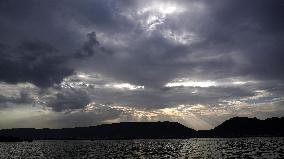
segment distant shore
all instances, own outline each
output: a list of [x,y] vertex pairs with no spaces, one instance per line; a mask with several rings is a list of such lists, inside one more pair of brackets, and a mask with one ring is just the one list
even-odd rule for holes
[[260,120],[256,118],[238,117],[234,117],[224,122],[213,129],[196,131],[181,124],[176,122],[127,122],[108,124],[104,124],[95,126],[55,129],[44,128],[44,129],[26,128],[0,129],[0,142],[32,141],[33,140],[113,140],[146,139],[176,139],[199,138],[227,138],[250,137],[284,137],[284,129],[282,126],[284,123],[284,118],[269,118],[265,120]]

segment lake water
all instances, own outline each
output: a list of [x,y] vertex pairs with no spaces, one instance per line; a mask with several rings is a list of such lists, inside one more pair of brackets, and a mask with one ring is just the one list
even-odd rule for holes
[[32,159],[53,158],[61,159],[68,158],[97,158],[101,159],[106,158],[251,158],[284,158],[284,138],[244,138],[228,139],[214,138],[200,139],[192,138],[194,139],[156,140],[110,140],[88,141],[45,141],[23,142],[8,143],[0,142],[0,158],[6,159],[11,158],[28,158]]

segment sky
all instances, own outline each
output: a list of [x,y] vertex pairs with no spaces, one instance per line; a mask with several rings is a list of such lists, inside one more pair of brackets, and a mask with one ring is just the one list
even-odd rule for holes
[[197,130],[213,128],[229,118],[237,116],[257,117],[261,119],[284,116],[284,0],[278,0],[142,0],[40,0],[0,0],[0,129],[17,127],[54,128],[86,126],[117,122],[134,121],[175,121]]

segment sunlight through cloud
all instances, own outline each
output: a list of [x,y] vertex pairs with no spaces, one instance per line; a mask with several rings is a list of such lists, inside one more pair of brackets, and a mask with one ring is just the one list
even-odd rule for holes
[[181,86],[188,87],[209,87],[216,86],[216,83],[212,81],[178,81],[176,82],[170,82],[165,85],[167,87],[177,87]]
[[111,84],[107,84],[104,86],[117,89],[126,89],[131,90],[144,89],[144,86],[133,85],[128,83],[115,83]]

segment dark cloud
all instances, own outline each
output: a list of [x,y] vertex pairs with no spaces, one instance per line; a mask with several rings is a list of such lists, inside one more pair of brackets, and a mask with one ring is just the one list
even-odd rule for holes
[[132,44],[126,51],[130,54],[122,59],[118,56],[108,56],[94,58],[94,63],[90,64],[92,66],[98,71],[109,76],[111,76],[119,80],[126,81],[135,84],[139,85],[143,85],[153,87],[162,87],[164,84],[184,70],[187,65],[190,71],[191,64],[182,64],[172,61],[175,59],[186,54],[188,50],[186,47],[173,44],[166,40],[161,37],[154,37]]
[[198,88],[188,87],[174,87],[176,88],[160,89],[132,90],[133,91],[120,90],[108,88],[102,89],[97,88],[95,91],[88,91],[95,96],[95,101],[99,103],[115,105],[124,105],[136,108],[149,110],[166,108],[171,107],[175,107],[178,105],[195,105],[199,104],[204,105],[209,105],[213,107],[218,107],[218,103],[226,103],[225,100],[238,100],[242,98],[246,98],[254,96],[255,94],[252,90],[243,88],[233,87],[216,87],[204,88],[196,87]]
[[281,44],[284,40],[283,38],[284,30],[284,22],[281,20],[284,15],[283,7],[283,3],[281,0],[271,1],[249,1],[251,2],[243,1],[234,1],[230,0],[228,1],[208,1],[210,12],[210,20],[208,25],[211,28],[204,27],[200,30],[202,35],[207,39],[198,45],[205,47],[209,46],[216,51],[224,49],[228,52],[234,52],[239,56],[243,58],[241,63],[223,65],[224,66],[235,67],[235,72],[229,71],[224,76],[232,74],[232,76],[249,76],[256,79],[270,79],[274,80],[283,79],[283,69],[281,69],[282,64],[281,62],[284,57],[282,53],[284,49],[283,45]]
[[9,103],[16,104],[31,104],[35,101],[34,100],[27,92],[22,91],[18,96],[8,96],[0,95],[0,104],[2,104],[0,105]]
[[[142,1],[88,0],[84,1],[68,0],[58,1],[54,0],[46,1],[29,0],[20,2],[13,0],[9,1],[3,0],[0,5],[0,81],[13,84],[24,83],[31,83],[41,88],[52,89],[52,93],[43,91],[37,95],[43,97],[48,107],[57,112],[63,112],[81,109],[94,100],[98,104],[114,104],[150,110],[176,106],[182,104],[202,104],[215,109],[220,103],[230,105],[228,101],[237,101],[248,105],[256,101],[260,104],[278,101],[282,101],[284,74],[283,68],[284,14],[284,6],[282,0],[218,0]],[[166,88],[166,84],[173,81],[177,81],[183,77],[191,81],[216,81],[222,84],[212,87],[180,87]],[[107,86],[115,83],[125,83],[145,87],[136,90],[112,88]],[[17,103],[23,102],[20,97],[16,99],[0,96],[0,100]],[[81,77],[75,79],[76,73],[86,73]],[[80,120],[85,116],[80,114],[78,119],[74,116],[74,120]],[[233,84],[233,82],[248,82],[245,84]],[[93,77],[95,73],[104,78]],[[166,5],[175,6],[176,11]],[[229,106],[225,109],[235,109]]]
[[88,104],[90,103],[92,99],[91,98],[86,91],[82,90],[70,89],[66,89],[68,90],[62,90],[54,95],[55,96],[52,96],[45,98],[47,106],[51,108],[55,111],[70,111],[83,108]]
[[[191,17],[191,12],[187,11],[175,17],[169,16],[162,25],[150,33],[143,32],[136,32],[136,28],[139,28],[140,22],[136,22],[136,27],[127,32],[117,30],[117,34],[105,34],[111,37],[120,36],[122,41],[126,39],[127,47],[123,46],[116,51],[117,55],[112,57],[98,56],[90,61],[89,67],[93,67],[97,71],[120,80],[127,81],[131,83],[153,87],[160,87],[173,78],[187,76],[198,79],[220,79],[230,77],[248,76],[255,79],[265,79],[269,80],[282,79],[283,71],[281,68],[283,58],[282,53],[284,48],[281,44],[283,40],[283,23],[280,21],[283,16],[283,7],[279,1],[270,2],[266,1],[257,2],[255,1],[247,3],[243,1],[238,2],[232,1],[200,1],[200,3],[205,5],[205,9],[200,14],[194,13],[198,18]],[[193,33],[201,40],[197,41],[192,44],[181,44],[177,43],[165,36],[163,31],[168,29],[173,30],[178,33],[183,30],[186,33]],[[188,5],[193,2],[181,2],[181,4]],[[112,43],[108,43],[109,47],[114,47]],[[134,12],[129,11],[129,14],[137,14]],[[185,20],[187,15],[189,20]]]
[[121,3],[114,0],[98,1],[99,0],[91,1],[93,0],[88,0],[83,2],[73,1],[65,1],[62,3],[68,3],[67,8],[69,9],[64,10],[65,14],[68,14],[72,16],[75,16],[76,20],[78,20],[82,23],[84,23],[88,25],[93,24],[102,29],[105,29],[115,27],[109,25],[110,23],[118,25],[114,31],[115,31],[121,27],[120,25],[122,24],[121,21],[122,21],[126,23],[128,22],[122,20],[126,20],[125,17],[119,15],[120,7],[119,3]]
[[102,46],[100,44],[98,40],[97,39],[96,34],[95,32],[91,32],[87,34],[87,41],[84,42],[82,46],[75,54],[75,58],[81,58],[79,59],[86,58],[94,56],[95,53],[102,54],[110,55],[113,53],[109,50],[108,50]]
[[80,51],[79,49],[76,54],[76,56],[80,58],[81,57],[86,57],[91,56],[93,55],[95,51],[94,52],[94,48],[99,46],[100,45],[98,40],[97,40],[95,32],[94,32],[87,34],[88,40],[88,41],[85,42],[82,47]]
[[[190,76],[201,79],[234,77],[241,76],[250,76],[256,79],[260,78],[269,79],[283,79],[281,66],[283,46],[280,44],[283,40],[283,6],[281,1],[252,1],[248,2],[242,1],[185,1],[171,2],[186,6],[192,6],[197,8],[189,8],[177,15],[168,15],[162,20],[163,24],[157,25],[157,29],[148,34],[143,25],[152,13],[148,13],[144,15],[137,15],[140,8],[152,6],[150,2],[144,3],[133,1],[128,3],[108,0],[103,2],[99,1],[86,1],[82,2],[72,1],[64,1],[60,2],[54,1],[45,2],[29,1],[15,7],[13,2],[2,2],[1,16],[4,17],[2,21],[4,28],[0,29],[3,33],[8,31],[13,36],[33,38],[39,37],[51,42],[55,40],[59,48],[67,49],[62,53],[73,52],[68,49],[79,50],[75,53],[79,56],[94,56],[94,59],[90,59],[91,64],[86,66],[88,70],[94,70],[120,80],[151,87],[160,87],[173,78],[183,76]],[[199,40],[191,44],[180,44],[165,36],[165,30],[174,33],[194,33]],[[118,47],[113,41],[104,41],[100,43],[105,47],[100,46],[96,34],[90,33],[86,42],[82,42],[78,32],[88,28],[103,34],[102,38],[114,39],[114,41],[128,43]],[[94,55],[94,52],[114,52],[115,56]],[[4,33],[2,39],[15,40]],[[16,34],[11,31],[17,31],[26,35]],[[48,28],[46,22],[53,26]],[[69,27],[63,24],[74,24]],[[198,9],[199,6],[205,6],[204,8]],[[196,56],[204,60],[197,60]],[[46,28],[41,31],[37,28]],[[10,21],[14,18],[18,21]],[[25,19],[25,23],[19,19]],[[219,58],[209,58],[214,56]]]
[[58,50],[51,46],[46,43],[37,41],[25,41],[15,48],[4,49],[0,50],[0,74],[1,80],[8,83],[29,82],[34,84],[40,87],[46,87],[51,86],[55,83],[60,83],[64,77],[72,74],[72,70],[66,66],[66,61],[68,57],[65,57],[59,54],[57,54]]
[[8,44],[14,46],[18,43],[29,40],[34,40],[34,39],[47,42],[52,45],[56,45],[61,49],[63,48],[69,51],[78,45],[78,39],[77,34],[71,29],[67,27],[69,24],[69,20],[62,12],[65,10],[61,7],[67,6],[60,2],[52,0],[50,1],[43,1],[41,2],[33,0],[29,0],[25,2],[19,2],[14,0],[10,1],[0,1],[0,42]]

